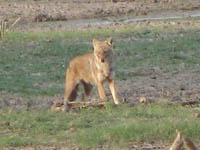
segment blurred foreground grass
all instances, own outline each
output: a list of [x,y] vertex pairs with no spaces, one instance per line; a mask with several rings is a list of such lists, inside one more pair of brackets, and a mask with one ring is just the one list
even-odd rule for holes
[[9,122],[10,126],[0,126],[0,146],[21,146],[58,145],[68,145],[69,147],[75,145],[78,147],[87,148],[95,147],[101,145],[108,145],[112,148],[116,143],[119,147],[123,147],[126,143],[131,141],[138,142],[168,142],[172,140],[176,133],[175,130],[178,129],[183,132],[184,135],[196,141],[200,138],[199,132],[200,128],[199,120],[191,116],[195,112],[200,112],[200,109],[193,109],[190,107],[184,107],[176,105],[171,105],[164,103],[159,104],[153,104],[133,106],[123,105],[118,107],[114,107],[108,104],[104,110],[93,109],[76,111],[77,112],[63,113],[55,113],[39,110],[32,110],[28,111],[22,110],[18,111],[10,110],[0,110],[0,122]]

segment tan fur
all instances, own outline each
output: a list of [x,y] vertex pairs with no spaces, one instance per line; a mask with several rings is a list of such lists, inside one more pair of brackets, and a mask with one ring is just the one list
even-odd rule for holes
[[84,88],[84,99],[87,99],[88,95],[89,95],[92,88],[92,84],[97,86],[99,95],[101,100],[106,100],[106,96],[104,90],[103,83],[108,80],[109,85],[114,101],[115,104],[119,104],[119,102],[118,95],[116,90],[114,78],[113,63],[112,41],[112,37],[102,42],[98,40],[94,39],[93,42],[94,51],[75,58],[69,63],[69,66],[67,70],[66,77],[66,83],[64,100],[65,106],[68,101],[73,101],[76,99],[77,89],[79,83],[82,83]]

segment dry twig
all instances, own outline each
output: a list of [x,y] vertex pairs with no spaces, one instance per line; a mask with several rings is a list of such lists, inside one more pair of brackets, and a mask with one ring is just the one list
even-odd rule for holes
[[7,24],[7,22],[3,21],[1,21],[0,24],[0,38],[1,40],[4,36],[6,32]]
[[1,128],[3,126],[10,126],[10,123],[8,122],[0,122],[0,124]]
[[169,150],[182,150],[184,145],[186,145],[184,146],[188,149],[186,150],[198,150],[198,149],[192,141],[188,138],[184,138],[181,133],[182,132],[176,131],[177,133],[177,135],[174,141]]
[[192,141],[188,138],[184,138],[184,142],[187,148],[187,150],[198,150],[198,149]]
[[[98,101],[92,101],[88,102],[68,102],[67,105],[69,109],[77,109],[92,108],[90,107],[102,109],[105,107],[105,103]],[[51,107],[51,111],[54,112],[60,112],[65,110],[65,108],[64,103],[54,103]]]
[[21,17],[17,18],[14,22],[8,29],[9,32],[18,22],[19,22],[21,18],[19,18]]
[[183,140],[182,135],[179,131],[175,131],[177,132],[177,135],[174,141],[169,150],[181,150],[182,149],[184,144]]
[[7,32],[11,30],[20,20],[21,18],[20,17],[16,19],[12,25],[11,24],[9,28],[8,29],[7,22],[3,21],[0,22],[0,39],[3,39],[6,33]]

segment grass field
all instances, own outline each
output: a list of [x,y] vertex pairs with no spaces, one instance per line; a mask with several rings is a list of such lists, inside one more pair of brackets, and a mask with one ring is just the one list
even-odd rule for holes
[[[9,125],[0,125],[0,147],[25,147],[29,146],[37,149],[42,149],[42,146],[51,147],[56,146],[58,149],[64,147],[82,147],[83,149],[92,148],[100,146],[107,146],[107,149],[113,149],[128,148],[128,142],[170,143],[175,135],[175,130],[178,129],[182,131],[184,135],[191,138],[199,144],[200,138],[200,127],[199,120],[191,116],[194,113],[200,113],[199,107],[195,108],[189,107],[182,107],[176,104],[170,105],[167,103],[159,103],[144,105],[130,106],[126,104],[114,107],[109,103],[104,110],[98,110],[94,109],[77,111],[68,113],[53,113],[48,111],[46,107],[37,107],[41,103],[35,104],[34,99],[46,97],[63,96],[64,88],[65,71],[69,61],[74,57],[81,54],[92,51],[92,38],[98,38],[103,39],[107,37],[113,37],[114,41],[114,52],[116,56],[116,74],[117,80],[128,80],[133,77],[123,70],[130,70],[134,68],[144,68],[159,67],[165,72],[176,72],[199,73],[200,55],[200,30],[191,25],[185,26],[185,22],[199,22],[199,20],[193,19],[191,20],[181,20],[173,21],[176,25],[171,24],[170,20],[161,25],[155,26],[147,26],[146,23],[139,25],[136,23],[105,28],[96,28],[70,31],[49,31],[29,33],[19,32],[10,32],[0,42],[0,118],[0,122],[8,122]],[[22,98],[25,104],[37,105],[35,110],[31,107],[28,111],[25,106],[20,109],[11,109],[14,107],[5,104],[9,96]]]
[[200,109],[195,109],[187,108],[176,105],[170,105],[161,103],[163,104],[153,104],[136,106],[132,107],[127,105],[123,105],[118,107],[112,107],[111,105],[107,105],[106,109],[102,110],[98,110],[94,109],[77,111],[66,114],[64,113],[54,113],[40,110],[40,111],[31,110],[29,111],[21,110],[17,111],[9,110],[1,110],[0,115],[0,122],[9,122],[10,126],[1,126],[0,129],[0,146],[12,146],[16,147],[21,146],[28,146],[39,147],[44,145],[49,146],[64,146],[73,147],[73,146],[85,148],[106,145],[112,149],[117,144],[118,148],[126,146],[127,142],[142,142],[140,141],[151,143],[153,142],[160,143],[166,142],[167,143],[171,141],[175,135],[175,130],[178,129],[183,132],[185,136],[190,138],[197,142],[200,137],[199,133],[200,127],[199,120],[191,116],[193,112],[200,112]]
[[[127,25],[128,26],[116,27],[113,29],[89,29],[74,31],[57,32],[57,31],[50,32],[28,33],[9,33],[1,44],[0,65],[1,71],[0,90],[6,92],[17,93],[25,95],[47,95],[51,96],[63,92],[63,87],[65,72],[69,60],[78,55],[92,51],[92,39],[97,37],[101,39],[112,36],[114,39],[114,44],[115,48],[114,51],[117,58],[116,61],[117,78],[120,79],[129,78],[124,72],[120,72],[121,68],[126,69],[148,67],[158,67],[163,68],[165,72],[178,71],[189,71],[198,72],[199,70],[200,58],[199,60],[200,53],[199,48],[200,34],[198,29],[176,29],[176,27],[170,29],[166,29],[156,27],[152,28],[139,27],[135,28],[135,26]],[[184,68],[179,67],[181,64],[185,64]]]

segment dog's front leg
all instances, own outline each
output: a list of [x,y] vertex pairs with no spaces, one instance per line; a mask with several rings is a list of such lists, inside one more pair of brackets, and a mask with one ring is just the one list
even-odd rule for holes
[[115,104],[119,104],[119,101],[117,92],[114,79],[110,79],[109,82],[109,86],[113,97],[114,101]]
[[106,96],[104,90],[103,83],[102,82],[98,82],[97,86],[98,88],[98,92],[101,100],[106,100]]

